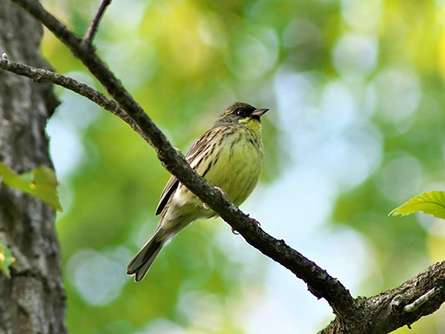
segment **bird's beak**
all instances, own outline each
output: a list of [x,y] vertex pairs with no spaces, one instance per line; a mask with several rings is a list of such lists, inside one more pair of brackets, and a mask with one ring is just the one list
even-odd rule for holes
[[264,115],[269,109],[265,108],[261,108],[263,109],[257,109],[253,111],[251,115],[254,116],[260,117]]

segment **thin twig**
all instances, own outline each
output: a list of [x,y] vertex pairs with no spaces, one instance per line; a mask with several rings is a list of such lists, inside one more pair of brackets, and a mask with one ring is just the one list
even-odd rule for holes
[[49,82],[61,86],[87,98],[96,104],[115,115],[131,126],[134,130],[140,134],[142,134],[142,132],[133,120],[120,106],[120,105],[113,100],[109,99],[99,92],[89,86],[70,77],[59,74],[46,69],[37,68],[23,64],[8,61],[8,60],[2,57],[0,60],[0,69],[2,69],[14,73],[18,75],[27,77],[37,82]]
[[95,35],[98,29],[98,27],[107,7],[111,4],[111,0],[101,0],[101,2],[97,12],[90,25],[87,30],[83,39],[83,43],[86,45],[91,46]]
[[434,287],[426,293],[421,296],[413,302],[409,304],[404,306],[404,311],[407,312],[413,312],[415,311],[429,300],[440,292],[440,288],[436,287]]
[[84,64],[101,83],[134,121],[144,134],[144,138],[155,148],[159,159],[168,171],[174,175],[205,203],[222,217],[232,228],[240,233],[247,242],[269,257],[281,264],[292,272],[298,277],[306,282],[311,292],[318,298],[325,298],[331,306],[336,314],[345,316],[354,311],[355,303],[350,293],[341,282],[331,276],[323,269],[286,244],[283,240],[277,240],[265,232],[259,227],[251,223],[251,218],[225,199],[223,195],[216,189],[212,187],[190,167],[184,158],[170,143],[166,137],[124,87],[121,83],[96,54],[94,49],[85,47],[81,39],[74,35],[67,27],[51,14],[44,9],[40,2],[33,0],[11,0],[23,8],[41,22],[61,40]]

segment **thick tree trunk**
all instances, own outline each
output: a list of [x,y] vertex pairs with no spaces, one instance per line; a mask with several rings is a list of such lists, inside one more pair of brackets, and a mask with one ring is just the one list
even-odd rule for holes
[[[39,200],[0,184],[0,240],[11,248],[16,259],[10,280],[0,273],[0,334],[32,334],[67,333],[64,325],[65,297],[61,281],[59,258],[59,246],[55,235],[54,222],[55,214],[53,210]],[[52,166],[48,154],[48,144],[44,129],[47,120],[57,104],[56,100],[49,85],[36,84],[24,78],[2,71],[0,75],[0,160],[20,173],[42,165]],[[0,53],[6,52],[10,59],[38,66],[45,65],[38,52],[43,30],[41,25],[25,12],[8,1],[0,1]]]

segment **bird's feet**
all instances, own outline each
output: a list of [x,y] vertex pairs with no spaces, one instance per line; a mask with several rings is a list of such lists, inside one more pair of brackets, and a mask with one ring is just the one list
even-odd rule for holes
[[246,214],[248,218],[250,223],[256,226],[261,227],[261,223],[257,220],[254,218],[250,217],[250,214]]
[[256,225],[257,227],[261,227],[261,223],[257,220],[253,218],[249,217],[249,222],[252,224]]
[[223,189],[217,186],[214,187],[221,193],[223,197],[227,198],[227,195]]
[[[223,197],[227,198],[227,196],[223,189],[219,187],[215,186],[216,189],[221,193]],[[204,209],[208,210],[210,209],[208,205],[207,204],[203,202],[203,205]]]
[[[250,223],[258,227],[261,227],[261,223],[255,219],[250,217],[250,216],[248,213],[247,215],[249,218],[249,223]],[[233,227],[232,229],[232,233],[236,235],[239,235],[239,231],[238,233]]]

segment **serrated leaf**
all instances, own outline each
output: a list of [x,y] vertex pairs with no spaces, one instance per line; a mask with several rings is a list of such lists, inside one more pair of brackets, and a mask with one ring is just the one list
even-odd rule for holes
[[432,215],[439,218],[445,219],[445,192],[441,191],[432,191],[420,194],[413,197],[398,207],[393,210],[388,214],[391,216],[403,216],[411,214],[418,212],[421,212]]
[[14,188],[30,194],[35,197],[40,199],[47,204],[57,210],[62,211],[62,210],[57,191],[57,187],[58,183],[53,170],[45,166],[39,167],[21,175],[18,174],[6,165],[0,162],[0,181],[12,188]]
[[11,250],[0,242],[0,270],[6,277],[10,278],[10,269],[11,265],[15,262],[15,259],[12,254]]

